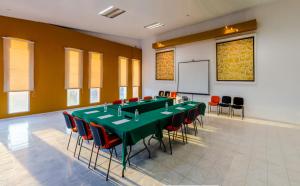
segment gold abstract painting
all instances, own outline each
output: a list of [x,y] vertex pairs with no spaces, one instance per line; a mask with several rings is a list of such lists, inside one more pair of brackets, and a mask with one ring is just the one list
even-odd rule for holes
[[254,81],[255,77],[254,60],[254,36],[246,38],[235,40],[219,43],[217,43],[216,52],[217,50],[217,81]]
[[168,50],[170,51],[157,52],[156,55],[156,80],[174,80],[174,50]]

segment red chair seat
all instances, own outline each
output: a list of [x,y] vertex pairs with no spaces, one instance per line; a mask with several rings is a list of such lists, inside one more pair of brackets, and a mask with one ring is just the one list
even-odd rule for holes
[[208,102],[209,105],[213,106],[217,106],[219,103],[212,102]]
[[172,126],[173,125],[169,125],[165,127],[166,130],[171,131],[175,131],[179,130],[180,126],[176,127]]
[[100,148],[109,149],[122,143],[121,139],[116,135],[113,134],[108,136],[108,140],[105,145]]
[[73,132],[77,132],[77,128],[76,127],[71,129],[72,131]]
[[190,124],[194,122],[189,119],[187,118],[186,117],[183,123],[186,124]]

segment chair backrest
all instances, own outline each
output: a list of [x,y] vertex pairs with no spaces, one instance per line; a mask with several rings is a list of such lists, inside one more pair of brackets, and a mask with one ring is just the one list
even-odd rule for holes
[[117,100],[113,101],[114,106],[116,104],[121,104],[122,102],[122,100]]
[[219,103],[220,101],[220,97],[218,96],[211,96],[211,102],[215,103]]
[[93,123],[92,121],[90,124],[90,128],[92,133],[94,142],[96,146],[104,146],[108,141],[109,140],[108,135],[105,129],[102,125]]
[[189,98],[186,96],[182,96],[182,100],[184,101],[188,101]]
[[142,99],[147,100],[151,100],[152,98],[152,96],[146,96]]
[[65,111],[64,110],[63,115],[65,119],[65,122],[68,129],[72,129],[76,128],[75,121],[74,122],[74,117],[67,112]]
[[233,102],[234,106],[235,105],[243,106],[244,104],[244,99],[240,97],[234,97]]
[[229,96],[223,96],[222,99],[222,103],[231,104],[231,97]]
[[188,111],[187,119],[192,122],[194,122],[196,120],[198,111],[198,108],[195,108]]
[[200,105],[199,103],[197,107],[198,111],[197,109],[198,113],[197,111],[197,116],[201,115],[204,116],[205,115],[206,105],[205,103],[200,103]]
[[137,102],[138,100],[138,98],[131,98],[127,101],[132,102]]
[[176,98],[177,94],[177,92],[171,92],[171,96],[169,97]]
[[170,95],[170,91],[165,91],[165,92],[164,96],[167,97],[171,96]]
[[87,122],[84,120],[77,117],[74,117],[74,118],[78,132],[79,135],[84,138],[88,138],[88,135],[89,137],[91,133],[90,128]]
[[172,118],[172,126],[177,127],[178,127],[184,122],[185,114],[184,112],[179,112],[181,113],[174,114]]
[[164,96],[165,94],[165,92],[161,90],[160,89],[158,96]]

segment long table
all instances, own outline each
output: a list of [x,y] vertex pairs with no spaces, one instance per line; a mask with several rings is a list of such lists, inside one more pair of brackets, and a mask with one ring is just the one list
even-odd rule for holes
[[[107,107],[107,112],[104,112],[104,107],[100,106],[92,108],[82,110],[74,111],[72,115],[83,119],[89,122],[93,122],[97,124],[100,124],[105,127],[108,131],[117,135],[121,138],[122,142],[122,156],[123,174],[126,167],[127,146],[136,144],[140,140],[145,138],[150,135],[155,134],[160,141],[163,137],[162,133],[162,129],[171,122],[172,115],[181,112],[186,112],[191,109],[196,107],[200,104],[197,102],[191,102],[187,103],[179,104],[169,106],[167,113],[163,113],[167,110],[165,108],[161,108],[145,112],[139,115],[139,120],[137,121],[134,120],[134,114],[131,112],[123,111],[121,116],[117,116],[117,107],[111,106]],[[159,100],[160,104],[163,102],[163,105],[170,100],[166,98]],[[126,119],[126,123],[119,124],[113,123],[125,119]],[[148,104],[153,104],[153,102],[143,103],[143,107],[149,107]],[[125,106],[130,109],[130,104],[133,107],[137,105],[131,103]],[[205,104],[201,102],[202,108],[203,106],[205,111]],[[107,118],[100,118],[104,116]],[[109,115],[111,117],[106,117]]]

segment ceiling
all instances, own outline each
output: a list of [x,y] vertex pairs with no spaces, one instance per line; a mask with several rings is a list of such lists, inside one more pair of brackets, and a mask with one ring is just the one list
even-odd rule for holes
[[[149,36],[169,31],[174,29],[193,24],[241,10],[266,3],[275,0],[1,0],[0,5],[0,15],[30,20],[53,24],[78,29],[101,33],[128,37],[138,39],[142,39]],[[127,11],[125,13],[113,19],[107,18],[96,14],[111,5]],[[166,26],[150,30],[143,27],[154,22],[161,22]]]

